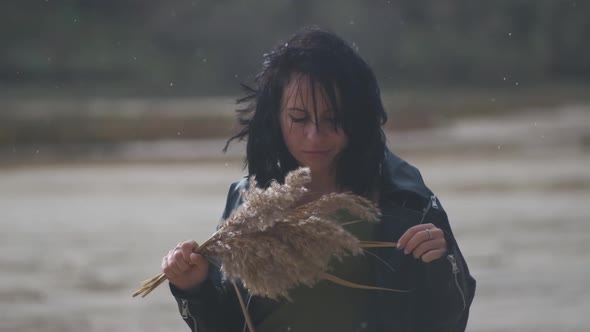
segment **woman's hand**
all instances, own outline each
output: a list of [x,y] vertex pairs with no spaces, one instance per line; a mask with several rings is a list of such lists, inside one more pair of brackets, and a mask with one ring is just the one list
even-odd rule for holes
[[208,273],[209,263],[206,258],[199,254],[195,253],[196,249],[200,246],[194,241],[188,241],[177,244],[179,245],[173,249],[163,258],[161,267],[163,272],[171,283],[178,288],[183,290],[187,290],[198,286],[206,280]]
[[397,244],[397,248],[404,251],[405,254],[412,254],[416,259],[420,259],[426,263],[433,261],[442,257],[447,254],[447,243],[443,231],[429,222],[428,224],[422,224],[411,227],[400,237]]

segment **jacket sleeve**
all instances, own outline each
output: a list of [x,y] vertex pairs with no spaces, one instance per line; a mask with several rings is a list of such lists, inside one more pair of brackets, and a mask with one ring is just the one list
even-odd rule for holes
[[174,285],[170,284],[171,291],[177,301],[179,310],[183,319],[193,332],[218,332],[243,331],[244,319],[235,292],[224,285],[221,279],[219,270],[215,267],[211,265],[209,278],[196,289],[186,291],[178,289]]
[[[211,332],[242,331],[244,328],[244,318],[233,286],[223,278],[219,268],[211,264],[209,270],[209,275],[207,280],[203,284],[196,288],[191,290],[180,290],[170,283],[170,289],[176,300],[182,317],[193,332]],[[244,180],[231,184],[227,198],[222,220],[225,220],[231,213],[241,202],[241,191]]]
[[425,325],[419,330],[430,331],[465,331],[469,313],[470,306],[474,297],[476,284],[475,279],[471,276],[465,260],[454,237],[446,214],[436,196],[432,196],[430,207],[425,213],[423,223],[431,223],[443,230],[448,244],[448,251],[446,256],[429,263],[417,262],[419,285],[418,292],[419,303],[425,305],[423,319],[421,323]]

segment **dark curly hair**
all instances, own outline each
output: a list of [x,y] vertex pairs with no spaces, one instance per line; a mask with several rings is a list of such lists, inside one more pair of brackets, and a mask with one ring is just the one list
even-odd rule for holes
[[282,95],[293,74],[302,74],[308,76],[313,84],[319,84],[325,93],[339,125],[347,136],[348,144],[338,157],[336,169],[336,180],[342,188],[360,195],[369,195],[376,187],[385,150],[385,137],[381,127],[388,119],[383,107],[376,78],[371,68],[348,43],[333,33],[314,27],[308,27],[295,34],[286,42],[275,48],[272,52],[265,54],[262,71],[256,76],[253,87],[242,85],[247,95],[237,102],[248,105],[237,110],[241,130],[227,141],[224,152],[233,140],[247,140],[245,166],[247,166],[249,175],[254,175],[261,186],[267,186],[273,179],[283,183],[286,174],[300,165],[289,152],[284,142],[279,121]]

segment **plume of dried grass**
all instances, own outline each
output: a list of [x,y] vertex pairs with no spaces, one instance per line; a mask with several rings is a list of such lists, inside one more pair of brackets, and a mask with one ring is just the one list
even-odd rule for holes
[[[239,279],[251,294],[276,299],[280,297],[288,298],[288,291],[298,285],[313,286],[319,279],[325,279],[352,287],[375,289],[379,288],[345,282],[327,273],[332,256],[340,259],[347,255],[356,255],[362,252],[363,247],[392,246],[396,243],[368,242],[364,243],[345,230],[335,217],[336,212],[344,210],[363,221],[374,222],[379,219],[379,212],[375,205],[365,198],[348,193],[335,193],[326,195],[315,201],[299,206],[294,206],[307,191],[305,186],[311,179],[309,168],[300,168],[288,174],[283,185],[275,182],[265,189],[259,188],[251,177],[249,189],[242,192],[243,196],[243,204],[233,212],[213,235],[198,248],[198,252],[206,257],[219,259],[222,263],[221,269],[233,284]],[[143,283],[143,287],[132,296],[142,294],[144,297],[167,278],[161,274]]]

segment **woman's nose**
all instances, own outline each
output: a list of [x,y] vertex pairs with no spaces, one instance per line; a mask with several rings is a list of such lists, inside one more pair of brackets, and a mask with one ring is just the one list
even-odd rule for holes
[[325,128],[324,127],[323,129],[321,124],[319,125],[314,122],[310,121],[306,127],[305,128],[305,132],[306,138],[310,140],[314,140],[319,138],[321,137],[323,132],[325,132]]

